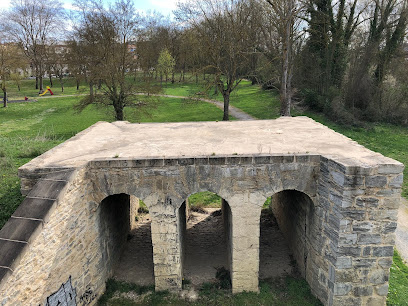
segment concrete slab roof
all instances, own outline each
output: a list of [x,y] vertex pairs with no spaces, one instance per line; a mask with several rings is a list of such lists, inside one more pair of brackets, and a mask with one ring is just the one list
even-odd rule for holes
[[134,159],[143,158],[168,158],[214,156],[225,155],[280,155],[313,154],[326,156],[350,165],[373,166],[383,164],[401,164],[391,159],[369,150],[348,138],[307,117],[283,117],[275,120],[238,121],[226,122],[197,122],[133,124],[126,122],[99,122],[60,145],[40,156],[23,166],[20,170],[25,170],[52,167],[80,167],[89,161],[97,159],[118,158]]

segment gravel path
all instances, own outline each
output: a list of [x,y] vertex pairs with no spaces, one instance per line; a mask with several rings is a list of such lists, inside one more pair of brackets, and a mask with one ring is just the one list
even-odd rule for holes
[[405,262],[408,263],[408,200],[404,198],[402,198],[401,204],[399,209],[398,226],[396,232],[396,246],[398,251]]

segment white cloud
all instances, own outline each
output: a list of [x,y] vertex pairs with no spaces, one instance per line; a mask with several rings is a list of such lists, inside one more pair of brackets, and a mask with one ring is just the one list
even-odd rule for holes
[[10,0],[0,0],[0,9],[7,8],[11,7],[10,6]]
[[177,3],[180,2],[185,2],[182,0],[149,0],[149,1],[152,6],[166,10],[175,10],[177,7]]

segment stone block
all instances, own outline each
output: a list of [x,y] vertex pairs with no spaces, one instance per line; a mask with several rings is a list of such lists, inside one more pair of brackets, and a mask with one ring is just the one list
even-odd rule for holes
[[387,164],[379,165],[378,168],[378,174],[386,175],[391,174],[398,174],[402,173],[404,169],[404,165],[400,163],[398,164]]
[[371,296],[373,293],[373,287],[369,286],[358,286],[353,288],[353,292],[354,296],[359,297],[367,296]]
[[388,294],[389,289],[389,285],[388,283],[386,284],[380,285],[375,287],[375,290],[378,295],[383,296],[387,296]]
[[215,166],[221,166],[226,164],[226,157],[224,156],[210,156],[209,159],[209,164]]
[[352,257],[338,257],[336,261],[335,267],[338,269],[348,269],[352,267]]
[[382,258],[380,259],[379,259],[378,263],[381,267],[385,269],[389,269],[392,265],[393,261],[392,258]]
[[380,209],[385,209],[396,210],[399,208],[401,201],[401,197],[399,196],[395,197],[388,197],[383,200],[380,207],[382,208]]
[[351,283],[342,283],[338,282],[334,284],[333,294],[336,296],[341,296],[346,295],[351,291],[353,287]]
[[354,232],[372,232],[374,227],[374,225],[372,222],[364,221],[362,222],[353,222],[353,223],[352,227]]
[[362,233],[358,234],[358,239],[357,243],[361,245],[379,244],[382,242],[382,238],[380,234],[373,234]]
[[370,268],[375,266],[376,264],[376,259],[366,258],[353,258],[352,265],[355,268]]
[[343,186],[347,188],[353,187],[355,188],[359,188],[363,186],[364,186],[365,178],[364,176],[358,175],[353,175],[351,176],[346,174]]
[[35,198],[40,198],[53,199],[53,200],[57,199],[60,194],[66,185],[68,183],[61,181],[48,181],[40,180],[34,187],[29,194],[28,197]]
[[389,182],[389,186],[393,188],[401,188],[403,183],[403,174],[401,174],[391,178]]
[[340,246],[338,250],[338,254],[341,256],[346,256],[359,257],[361,254],[361,247],[347,246]]
[[352,209],[352,208],[350,209],[344,209],[342,210],[342,214],[343,218],[348,218],[348,219],[360,221],[365,220],[366,216],[366,211],[364,210]]
[[16,241],[27,242],[31,241],[34,237],[35,233],[40,226],[42,226],[42,222],[37,220],[31,220],[11,217],[8,221],[3,227],[0,231],[0,239],[14,240]]
[[55,207],[57,202],[56,200],[39,199],[27,197],[19,206],[15,212],[13,213],[13,217],[22,218],[26,218],[42,220],[47,223],[48,219],[47,218]]
[[368,276],[369,277],[369,281],[372,285],[373,284],[377,285],[386,283],[388,281],[388,277],[384,270],[382,269],[375,269],[370,272]]
[[371,297],[367,299],[367,306],[382,306],[386,305],[386,297]]
[[371,256],[372,247],[368,246],[366,247],[365,248],[364,246],[362,255],[363,257],[367,257]]
[[379,200],[378,198],[370,197],[359,197],[357,198],[356,199],[356,206],[359,207],[375,208],[379,206]]
[[354,283],[359,282],[360,278],[359,277],[358,271],[354,269],[347,269],[345,270],[340,270],[336,271],[336,273],[335,278],[336,282],[345,283]]
[[257,164],[269,164],[270,162],[270,156],[254,156],[253,159],[254,163]]
[[209,157],[197,157],[195,158],[194,159],[194,164],[197,166],[205,165],[209,165]]
[[382,233],[387,234],[391,233],[395,233],[397,226],[397,222],[393,222],[394,221],[390,222],[383,222],[382,225]]
[[24,250],[28,244],[20,242],[8,241],[0,239],[0,267],[3,267],[13,269],[15,265],[19,260],[23,253],[23,249]]
[[7,280],[5,279],[12,273],[10,269],[4,267],[0,267],[0,286],[3,280]]
[[52,172],[43,177],[43,180],[63,181],[65,181],[67,182],[71,180],[75,171],[73,170],[75,169],[68,169],[68,170]]
[[367,176],[365,181],[366,187],[375,188],[381,188],[386,186],[387,184],[387,177],[385,176]]
[[368,213],[369,220],[380,221],[397,221],[398,217],[398,210],[394,209],[396,210],[370,210]]
[[333,300],[333,304],[331,305],[340,306],[360,306],[362,305],[362,301],[361,298],[353,297],[334,297]]
[[385,246],[383,247],[373,247],[373,251],[372,256],[377,257],[392,257],[394,252],[394,247],[392,246]]

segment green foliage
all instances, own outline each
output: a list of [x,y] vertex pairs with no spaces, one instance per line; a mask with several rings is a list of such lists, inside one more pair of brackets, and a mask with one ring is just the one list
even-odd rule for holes
[[157,72],[161,75],[165,75],[167,82],[168,77],[174,70],[176,63],[175,59],[172,56],[168,49],[163,49],[160,53],[158,60],[157,67],[156,66]]
[[[106,284],[106,290],[104,294],[98,301],[98,305],[109,305],[108,301],[112,298],[115,293],[122,293],[133,292],[139,295],[144,294],[150,291],[154,291],[154,286],[139,286],[135,284],[118,281],[111,279],[109,279]],[[115,298],[115,305],[135,305],[125,299],[118,299],[117,302]]]
[[221,196],[220,198],[217,194],[207,191],[203,192],[202,192],[191,195],[188,200],[191,207],[193,210],[193,207],[203,207],[216,208],[220,208],[221,206]]
[[403,262],[400,256],[397,251],[394,251],[394,257],[393,264],[391,268],[391,273],[389,281],[389,293],[387,299],[387,305],[390,306],[404,305],[408,305],[408,268]]

